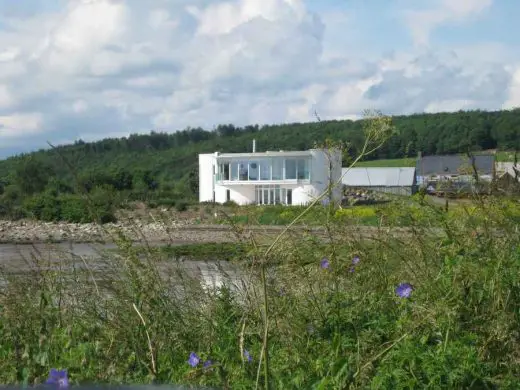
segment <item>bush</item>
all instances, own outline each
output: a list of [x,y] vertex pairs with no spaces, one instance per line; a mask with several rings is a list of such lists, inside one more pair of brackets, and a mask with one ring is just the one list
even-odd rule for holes
[[79,195],[63,195],[60,197],[61,203],[61,218],[65,221],[75,223],[86,223],[93,222],[108,223],[116,221],[114,200],[109,190],[101,188],[97,188],[92,191],[89,198]]
[[177,201],[175,205],[175,209],[179,212],[182,212],[187,210],[188,208],[188,203],[184,201],[180,200],[182,201]]
[[35,195],[26,199],[23,204],[23,207],[26,213],[36,219],[44,221],[57,221],[61,219],[61,205],[59,200],[54,196],[50,193],[46,192],[41,194]]
[[85,223],[92,222],[94,219],[91,214],[91,210],[89,209],[87,201],[83,197],[76,195],[69,194],[71,195],[63,195],[60,200],[61,200],[61,218],[65,221],[73,223]]

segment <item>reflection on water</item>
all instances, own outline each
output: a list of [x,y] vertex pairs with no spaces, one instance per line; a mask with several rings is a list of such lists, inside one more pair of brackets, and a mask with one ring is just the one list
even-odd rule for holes
[[[101,284],[107,281],[107,275],[111,274],[127,260],[118,255],[115,244],[66,244],[62,243],[53,245],[43,244],[28,245],[0,244],[0,266],[4,274],[15,275],[23,275],[35,270],[53,270],[70,273],[88,273],[87,277],[93,278]],[[228,286],[234,290],[240,289],[244,282],[244,276],[237,266],[231,263],[217,259],[204,261],[187,258],[175,259],[163,255],[159,260],[155,259],[153,263],[157,268],[162,279],[169,283],[176,284],[182,282],[182,275],[198,280],[205,289],[213,289]],[[144,267],[148,261],[144,254],[140,259]],[[0,278],[0,286],[4,286],[6,282]]]

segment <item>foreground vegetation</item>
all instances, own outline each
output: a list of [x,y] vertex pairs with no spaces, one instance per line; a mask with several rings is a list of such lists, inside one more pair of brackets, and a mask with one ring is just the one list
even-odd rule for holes
[[[361,388],[490,388],[517,389],[520,385],[520,315],[520,242],[514,217],[520,210],[517,202],[492,200],[473,203],[472,208],[455,216],[429,203],[409,205],[400,205],[402,216],[410,219],[412,237],[393,236],[392,229],[383,229],[373,241],[353,239],[351,226],[359,222],[355,219],[328,219],[323,224],[335,234],[323,241],[309,234],[303,239],[286,234],[268,254],[250,238],[243,241],[230,273],[229,264],[222,272],[230,274],[235,283],[216,290],[205,288],[197,277],[186,271],[181,260],[165,260],[165,250],[131,247],[123,238],[119,243],[119,252],[99,260],[100,264],[78,259],[74,272],[66,272],[68,259],[55,259],[55,269],[46,267],[47,260],[39,259],[39,270],[22,275],[3,273],[6,282],[0,293],[0,383],[37,383],[45,380],[50,368],[68,369],[70,384],[95,382],[188,384],[238,389],[258,386],[285,389],[309,388],[326,389]],[[444,238],[427,235],[430,225],[443,226]],[[189,247],[179,247],[174,256],[190,255]],[[228,253],[228,244],[211,249]],[[197,245],[199,256],[210,252]]]
[[[0,218],[15,218],[28,217],[48,221],[60,220],[74,222],[98,221],[109,222],[115,219],[115,210],[130,201],[142,201],[152,207],[165,206],[184,210],[187,205],[196,201],[198,194],[197,154],[217,151],[240,152],[251,150],[252,140],[256,138],[259,150],[296,150],[307,149],[328,139],[347,143],[344,153],[344,166],[348,165],[362,150],[364,141],[363,122],[346,120],[284,125],[236,127],[232,125],[220,125],[213,131],[190,129],[171,134],[153,132],[146,135],[133,135],[127,138],[109,139],[90,143],[82,142],[19,156],[0,161]],[[360,164],[392,166],[398,165],[413,166],[419,150],[426,155],[435,154],[464,153],[495,148],[512,151],[520,149],[520,135],[518,131],[520,120],[520,110],[492,112],[480,111],[399,116],[392,118],[397,130],[374,153],[364,155]],[[91,213],[86,206],[86,195],[94,199],[95,213]],[[514,153],[498,154],[498,160],[512,160]]]
[[[332,203],[320,207],[320,198],[294,216],[277,237],[263,243],[232,215],[227,221],[234,226],[239,243],[234,250],[228,245],[157,248],[146,246],[135,247],[122,234],[117,238],[118,250],[93,259],[82,256],[36,256],[14,265],[33,262],[31,272],[22,272],[16,267],[4,265],[0,287],[0,383],[34,384],[45,380],[49,372],[57,378],[67,369],[70,383],[162,383],[240,389],[262,388],[293,389],[424,389],[516,389],[520,387],[520,238],[518,231],[520,205],[517,199],[497,198],[475,198],[470,206],[461,205],[454,212],[430,203],[427,198],[418,196],[408,200],[397,200],[383,213],[375,214],[377,234],[369,239],[358,235],[356,228],[364,216],[337,209]],[[366,128],[367,142],[381,145],[391,129],[388,118],[375,117]],[[325,235],[315,236],[310,229],[293,233],[289,227],[297,223],[305,224],[322,225]],[[185,257],[211,258],[210,251],[229,260],[220,263],[188,262]],[[209,273],[218,284],[203,283]],[[363,147],[360,157],[370,148]]]

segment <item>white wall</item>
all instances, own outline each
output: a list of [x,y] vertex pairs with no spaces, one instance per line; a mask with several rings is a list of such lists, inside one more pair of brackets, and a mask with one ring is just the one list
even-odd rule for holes
[[255,199],[255,184],[247,184],[245,185],[232,185],[228,186],[216,185],[215,188],[215,201],[219,203],[223,203],[227,201],[226,193],[229,188],[230,194],[230,200],[235,202],[240,205],[245,205],[249,204],[254,203]]
[[215,160],[214,154],[199,154],[199,202],[213,201],[213,167]]
[[[311,170],[311,184],[314,188],[315,192],[317,192],[316,196],[324,192],[327,188],[329,184],[334,184],[340,181],[342,165],[342,157],[340,149],[326,151],[317,149],[311,151],[312,155]],[[341,183],[332,189],[332,199],[337,202],[341,201],[342,193]],[[332,162],[332,169],[329,173],[329,163]]]

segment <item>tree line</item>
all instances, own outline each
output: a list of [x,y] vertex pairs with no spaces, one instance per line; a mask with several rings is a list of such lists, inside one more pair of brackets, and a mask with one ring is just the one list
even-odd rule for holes
[[[79,141],[71,144],[19,155],[0,161],[0,218],[32,217],[47,220],[64,220],[82,222],[93,220],[114,221],[113,210],[129,201],[143,201],[153,207],[160,205],[174,206],[181,210],[198,198],[198,154],[217,151],[228,152],[251,151],[253,138],[257,143],[257,151],[274,150],[303,150],[326,140],[346,141],[350,145],[344,159],[353,158],[360,152],[364,139],[361,121],[333,120],[317,122],[238,127],[231,124],[223,124],[210,131],[199,128],[190,128],[170,134],[157,132],[120,138],[109,138],[94,142]],[[505,111],[462,111],[454,113],[419,114],[392,117],[396,131],[384,146],[366,159],[385,159],[415,157],[420,151],[424,155],[460,153],[489,149],[520,150],[520,109]]]

